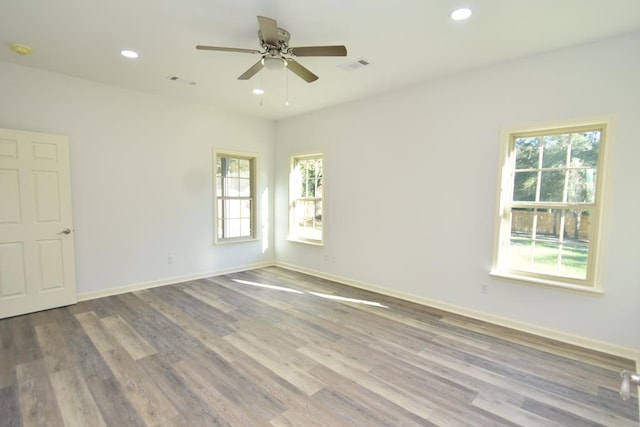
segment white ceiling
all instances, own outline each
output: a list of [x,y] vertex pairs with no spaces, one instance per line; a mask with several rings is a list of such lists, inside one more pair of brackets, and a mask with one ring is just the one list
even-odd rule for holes
[[[61,73],[121,87],[194,100],[243,114],[271,119],[281,119],[476,67],[640,30],[640,0],[315,0],[28,0],[1,0],[0,5],[0,60]],[[309,84],[287,71],[262,71],[247,82],[235,79],[260,58],[252,54],[200,51],[194,49],[197,44],[259,49],[257,14],[273,18],[291,34],[290,46],[306,46],[344,44],[348,50],[348,57],[297,58],[299,62],[319,76],[319,80]],[[473,9],[473,15],[468,21],[454,22],[449,17],[450,12],[461,5]],[[34,50],[31,56],[19,56],[8,48],[11,43],[27,44]],[[347,72],[341,66],[364,58],[371,65]],[[141,55],[135,61],[119,55],[121,49],[133,49]],[[261,97],[252,94],[250,90],[261,84],[267,92]],[[184,82],[167,80],[172,75]]]

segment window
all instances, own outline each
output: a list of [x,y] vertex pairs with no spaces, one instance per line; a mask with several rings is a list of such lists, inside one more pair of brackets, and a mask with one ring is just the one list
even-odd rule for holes
[[598,236],[602,207],[602,194],[603,160],[606,132],[606,123],[595,124],[528,132],[516,132],[508,134],[505,143],[498,234],[492,274],[539,283],[576,289],[591,290],[599,289],[595,280],[597,268]]
[[215,153],[215,179],[216,197],[215,220],[215,241],[220,242],[250,240],[255,238],[255,156],[224,153]]
[[323,155],[311,155],[302,157],[296,157],[292,159],[292,166],[290,188],[290,221],[289,238],[293,240],[311,243],[321,244],[323,237]]

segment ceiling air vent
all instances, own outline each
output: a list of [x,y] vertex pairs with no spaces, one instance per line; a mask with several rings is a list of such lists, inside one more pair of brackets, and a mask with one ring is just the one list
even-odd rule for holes
[[369,65],[370,63],[366,60],[361,58],[361,59],[347,63],[346,63],[339,65],[340,68],[346,71],[352,71],[357,70]]
[[188,85],[192,86],[197,84],[195,83],[197,82],[187,80],[174,75],[171,75],[167,77],[167,79],[172,81]]

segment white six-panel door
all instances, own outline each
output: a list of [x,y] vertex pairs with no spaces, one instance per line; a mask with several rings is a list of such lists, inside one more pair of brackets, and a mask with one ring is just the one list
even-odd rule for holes
[[74,253],[68,139],[62,136],[4,129],[0,129],[0,319],[17,315],[75,303],[76,299]]

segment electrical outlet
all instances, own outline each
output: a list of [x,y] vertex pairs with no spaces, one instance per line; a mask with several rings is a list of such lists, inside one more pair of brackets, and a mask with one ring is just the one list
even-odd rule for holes
[[169,264],[173,264],[174,258],[174,257],[170,255],[169,257],[168,255],[167,262]]
[[489,289],[488,284],[484,283],[482,283],[480,289],[480,290],[482,294],[487,294],[489,293]]

